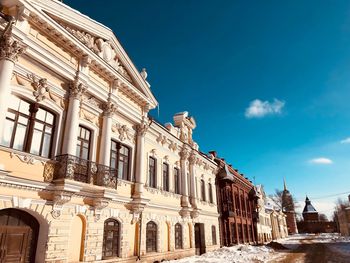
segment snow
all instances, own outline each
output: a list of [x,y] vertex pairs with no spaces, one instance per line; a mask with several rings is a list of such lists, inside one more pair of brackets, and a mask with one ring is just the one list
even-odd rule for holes
[[[267,246],[238,245],[230,247],[224,247],[204,254],[200,256],[193,256],[177,260],[165,261],[169,263],[240,263],[257,262],[262,263],[273,262],[277,262],[284,252],[289,251],[277,251]],[[277,241],[289,249],[294,250],[300,245],[302,240],[309,240],[313,243],[327,243],[327,245],[334,252],[345,255],[350,255],[350,237],[343,237],[336,233],[324,233],[320,234],[296,234]]]
[[239,245],[229,247],[224,247],[207,253],[200,256],[194,256],[178,260],[166,261],[173,263],[235,263],[258,262],[267,262],[271,260],[271,259],[278,254],[271,248],[264,246]]

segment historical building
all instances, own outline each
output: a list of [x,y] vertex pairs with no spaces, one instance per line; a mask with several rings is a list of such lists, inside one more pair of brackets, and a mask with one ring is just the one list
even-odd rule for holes
[[251,182],[236,170],[229,165],[222,159],[217,157],[216,152],[211,152],[211,153],[218,165],[218,171],[216,179],[218,205],[218,209],[220,214],[220,232],[221,244],[225,246],[231,246],[240,243],[257,243],[256,224],[257,220],[256,203],[257,200],[254,186]]
[[334,222],[326,221],[321,221],[318,213],[307,196],[306,195],[304,210],[303,208],[302,217],[303,215],[303,220],[297,223],[298,229],[300,233],[310,233],[335,232],[335,230],[336,226]]
[[336,213],[338,226],[339,228],[340,234],[344,236],[350,236],[350,194],[348,197],[348,202],[341,204],[340,203],[337,207]]
[[294,234],[298,233],[298,231],[296,221],[296,216],[293,198],[291,194],[287,188],[286,183],[284,180],[284,189],[282,195],[282,212],[286,214],[287,218],[286,219],[288,229],[288,233],[290,234]]
[[264,189],[262,185],[256,185],[256,194],[258,198],[257,205],[258,216],[257,231],[258,242],[261,244],[277,239],[288,237],[288,233],[286,221],[286,216],[281,210],[270,198],[266,196]]
[[[110,29],[58,1],[48,0],[1,0],[0,40],[0,200],[1,262],[136,262],[151,262],[203,253],[219,246],[219,231],[215,180],[218,163],[201,152],[192,137],[196,124],[194,119],[185,112],[174,115],[174,124],[161,125],[147,116],[149,111],[158,105],[150,89],[145,70],[138,71],[113,33]],[[235,226],[239,227],[239,241],[254,241],[254,231],[252,218],[253,206],[249,193],[251,185],[247,180],[236,174],[235,192],[240,203],[236,208],[239,213]]]

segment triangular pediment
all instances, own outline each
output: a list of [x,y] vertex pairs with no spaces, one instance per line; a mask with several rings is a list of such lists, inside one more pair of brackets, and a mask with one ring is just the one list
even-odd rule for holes
[[109,65],[134,87],[146,97],[151,103],[151,108],[154,108],[158,104],[150,89],[150,85],[146,80],[147,75],[143,72],[140,73],[130,59],[123,48],[120,44],[112,30],[107,27],[84,15],[73,9],[61,2],[49,0],[36,0],[35,2],[31,2],[31,4],[37,6],[45,15],[48,18],[85,46],[88,49]]

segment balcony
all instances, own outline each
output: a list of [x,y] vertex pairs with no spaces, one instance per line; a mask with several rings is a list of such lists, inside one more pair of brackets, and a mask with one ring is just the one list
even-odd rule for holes
[[117,177],[118,174],[116,169],[87,160],[79,158],[75,156],[66,154],[57,156],[50,162],[46,163],[44,174],[45,181],[55,181],[63,179],[68,179],[80,182],[109,188],[116,189],[118,180]]

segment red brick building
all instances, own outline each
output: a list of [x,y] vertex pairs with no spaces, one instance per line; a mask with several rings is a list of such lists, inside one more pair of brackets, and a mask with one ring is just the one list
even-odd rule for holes
[[219,164],[219,170],[216,177],[217,193],[218,208],[220,216],[219,220],[221,244],[224,246],[229,246],[240,243],[257,243],[256,226],[257,215],[256,208],[256,194],[252,182],[239,173],[229,165],[222,159],[216,158],[216,154],[212,152],[215,157],[215,161]]
[[303,217],[303,221],[298,222],[298,229],[300,233],[310,233],[335,232],[336,226],[334,222],[330,221],[320,221],[319,215],[317,211],[311,203],[311,202],[307,196],[306,197],[305,204],[302,215]]

